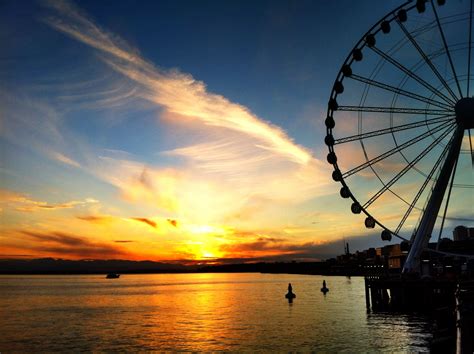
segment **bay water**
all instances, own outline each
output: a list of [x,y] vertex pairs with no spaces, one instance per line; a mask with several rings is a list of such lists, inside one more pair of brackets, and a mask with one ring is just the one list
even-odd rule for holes
[[[123,275],[118,279],[105,279],[105,275],[35,276],[0,276],[0,352],[101,351],[252,351],[318,351],[331,352],[428,351],[431,329],[430,319],[420,315],[408,315],[388,313],[368,313],[365,305],[364,278],[356,277],[245,273],[200,273],[194,274],[165,274]],[[285,298],[288,283],[292,284],[296,297],[291,305]],[[324,279],[330,290],[325,296],[320,290]]]

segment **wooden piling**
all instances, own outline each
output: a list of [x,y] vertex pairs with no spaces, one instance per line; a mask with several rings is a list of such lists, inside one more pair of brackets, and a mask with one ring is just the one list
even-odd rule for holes
[[459,283],[455,294],[456,300],[456,353],[459,354],[473,353],[474,349],[474,338],[473,340],[474,332],[474,282]]
[[367,311],[370,311],[371,307],[369,292],[369,287],[367,278],[364,278],[365,286],[365,293],[366,305]]

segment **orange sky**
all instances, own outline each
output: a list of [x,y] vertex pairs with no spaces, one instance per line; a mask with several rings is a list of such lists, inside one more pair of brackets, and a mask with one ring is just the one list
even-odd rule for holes
[[[200,28],[180,25],[181,12],[172,20],[169,39],[161,26],[168,23],[165,17],[158,23],[147,22],[139,29],[134,23],[120,20],[124,14],[97,11],[90,14],[70,1],[44,1],[38,5],[11,7],[22,15],[23,22],[8,20],[5,37],[16,39],[0,42],[0,51],[12,56],[0,63],[0,121],[0,257],[42,257],[211,262],[223,260],[290,259],[319,259],[343,253],[342,238],[348,238],[361,249],[380,245],[380,229],[366,231],[363,225],[364,216],[350,213],[350,201],[339,199],[339,185],[331,180],[332,167],[326,161],[327,148],[324,144],[327,99],[340,63],[326,53],[326,42],[308,46],[314,39],[305,27],[300,30],[308,36],[300,44],[287,34],[305,17],[301,13],[293,18],[282,8],[258,25],[265,40],[260,40],[239,21],[235,45],[253,53],[252,62],[220,36],[218,27],[196,39],[192,36]],[[392,228],[398,224],[407,205],[386,192],[378,201],[375,211]],[[368,169],[350,179],[351,187],[365,200],[381,187],[376,177]],[[367,160],[357,140],[355,146],[343,145],[338,150],[341,169]],[[383,160],[381,176],[387,179],[405,165],[405,159]],[[339,135],[352,135],[358,123],[342,115],[337,126]],[[399,194],[410,198],[418,188],[411,176],[397,185]],[[334,52],[341,62],[358,35],[343,31],[345,44]],[[330,19],[321,11],[308,21],[319,34]],[[453,191],[454,209],[462,211],[469,202],[462,190]],[[378,115],[365,115],[365,125],[373,129],[383,122]],[[373,157],[385,151],[387,139],[367,150]],[[408,217],[405,231],[412,232],[418,214]],[[473,169],[463,161],[459,166],[468,178]],[[326,63],[305,65],[307,58],[302,53]],[[377,20],[366,13],[359,26]],[[91,11],[104,4],[83,3]],[[222,75],[220,69],[226,63],[232,67]],[[261,80],[258,85],[252,81],[257,75]],[[177,37],[189,39],[184,45]],[[246,34],[246,42],[238,42]]]

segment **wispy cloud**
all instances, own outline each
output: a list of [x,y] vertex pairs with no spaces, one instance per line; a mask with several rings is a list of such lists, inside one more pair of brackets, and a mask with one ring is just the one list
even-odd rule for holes
[[[220,246],[220,250],[226,254],[226,258],[233,259],[239,259],[240,261],[249,260],[287,260],[291,259],[310,260],[321,260],[336,256],[343,252],[343,239],[338,239],[328,242],[292,242],[287,239],[259,238],[252,241],[229,244]],[[366,249],[370,247],[379,247],[385,245],[378,236],[372,235],[366,236],[354,236],[348,239],[351,251]]]
[[39,144],[37,141],[48,142],[50,147],[65,141],[64,140],[60,130],[61,123],[61,116],[52,106],[39,100],[33,99],[22,92],[14,95],[10,91],[0,88],[0,105],[2,108],[2,114],[0,114],[0,135],[14,144],[30,145],[30,149],[46,151],[45,144]]
[[134,220],[148,225],[152,227],[152,228],[156,228],[157,227],[157,223],[154,221],[150,219],[141,217],[134,217],[129,219]]
[[108,222],[112,220],[113,219],[111,216],[105,215],[79,215],[81,216],[77,216],[77,219],[93,223],[97,223],[100,224]]
[[174,219],[167,219],[167,220],[169,223],[170,224],[175,227],[178,227],[178,221]]
[[76,161],[75,161],[69,157],[59,152],[51,151],[49,155],[53,159],[68,165],[79,168],[82,166]]
[[51,203],[44,201],[40,201],[32,199],[25,195],[21,193],[14,192],[9,190],[2,189],[0,192],[0,203],[6,206],[7,208],[23,212],[32,212],[40,210],[46,210],[69,209],[90,204],[94,204],[98,203],[98,200],[91,198],[87,198],[84,200],[75,200],[59,203]]
[[20,233],[32,242],[26,242],[24,248],[45,254],[64,255],[75,258],[98,258],[103,259],[129,256],[129,253],[120,247],[102,242],[95,242],[83,237],[71,233],[57,232],[51,232],[47,233],[25,230]]
[[47,3],[57,11],[58,16],[50,16],[44,20],[54,28],[106,54],[105,61],[112,67],[140,85],[143,89],[142,95],[151,101],[165,108],[169,113],[174,114],[176,119],[180,116],[190,117],[199,120],[207,125],[226,128],[246,134],[259,140],[258,148],[280,154],[297,163],[306,164],[312,159],[311,154],[308,150],[294,143],[282,129],[258,117],[247,108],[243,106],[232,102],[220,95],[210,93],[203,82],[195,80],[191,75],[182,73],[176,70],[170,71],[160,70],[140,56],[139,52],[131,47],[117,36],[106,31],[98,26],[69,1],[55,1]]
[[133,48],[117,36],[99,27],[68,0],[50,3],[56,14],[45,19],[50,26],[100,51],[103,55],[103,60],[115,70],[132,80],[139,89],[136,94],[163,108],[167,123],[176,124],[183,129],[197,129],[204,132],[203,142],[166,151],[166,155],[184,159],[190,164],[185,168],[157,168],[127,160],[115,161],[107,157],[102,157],[107,163],[114,164],[120,172],[112,176],[106,169],[98,167],[96,172],[100,177],[117,186],[131,199],[153,199],[156,204],[175,211],[187,203],[180,198],[181,191],[187,190],[194,178],[194,190],[202,188],[202,180],[208,187],[218,185],[224,189],[223,182],[232,183],[235,193],[240,193],[240,199],[249,194],[264,194],[279,199],[305,200],[328,191],[324,189],[329,171],[326,164],[314,158],[308,149],[295,143],[284,130],[254,114],[245,106],[235,103],[220,95],[209,92],[205,84],[178,70],[165,70],[158,68],[146,60]]

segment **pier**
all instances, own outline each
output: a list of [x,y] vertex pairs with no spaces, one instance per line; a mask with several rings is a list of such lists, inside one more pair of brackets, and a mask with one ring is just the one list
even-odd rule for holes
[[455,307],[455,295],[457,284],[456,280],[442,279],[406,279],[400,276],[388,277],[382,277],[370,276],[365,278],[365,288],[367,309],[375,311],[385,310],[404,311],[429,311],[444,306]]
[[401,276],[375,275],[365,276],[365,294],[367,311],[378,312],[421,312],[431,314],[435,323],[432,344],[432,350],[438,352],[454,352],[455,347],[457,353],[472,353],[474,349],[474,280],[467,280],[432,278],[409,278]]

